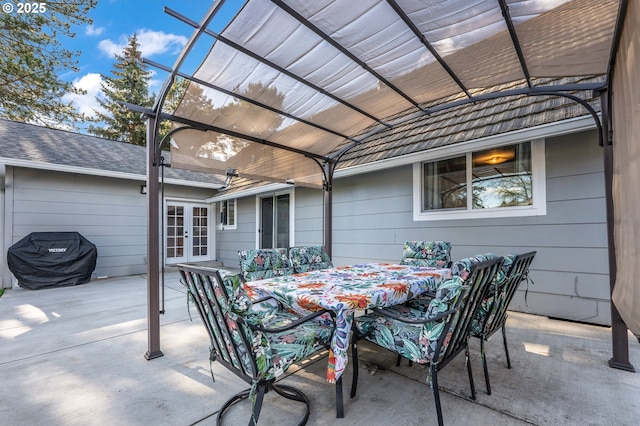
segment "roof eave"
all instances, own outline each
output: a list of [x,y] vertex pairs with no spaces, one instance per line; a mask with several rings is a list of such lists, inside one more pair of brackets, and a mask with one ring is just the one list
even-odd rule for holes
[[[8,166],[61,172],[121,179],[146,182],[146,175],[142,174],[130,173],[81,167],[34,161],[3,157],[0,157],[0,164]],[[222,185],[215,183],[193,181],[166,177],[163,183],[168,184],[193,187],[212,189],[220,189]]]

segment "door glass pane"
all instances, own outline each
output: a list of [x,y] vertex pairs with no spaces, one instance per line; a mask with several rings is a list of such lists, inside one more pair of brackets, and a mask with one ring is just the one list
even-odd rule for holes
[[287,194],[277,196],[276,203],[276,247],[288,247],[290,239],[289,238],[289,195]]
[[204,207],[193,207],[192,212],[192,256],[206,256],[208,253],[208,247],[207,226],[208,208]]
[[273,214],[274,206],[273,197],[263,198],[261,200],[261,237],[260,248],[274,248],[273,243],[273,220],[274,216]]
[[183,206],[167,205],[167,215],[166,219],[167,224],[166,229],[167,236],[166,241],[166,257],[169,258],[182,257],[184,240],[183,238],[184,232],[182,225],[184,218],[184,210]]

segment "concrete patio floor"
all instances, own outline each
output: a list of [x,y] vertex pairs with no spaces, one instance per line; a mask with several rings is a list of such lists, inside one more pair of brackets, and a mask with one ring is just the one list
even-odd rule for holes
[[[194,308],[190,322],[185,294],[174,269],[166,273],[165,314],[161,318],[161,341],[162,357],[148,361],[143,357],[147,349],[146,276],[134,276],[98,280],[81,286],[39,290],[9,289],[0,299],[0,425],[214,425],[217,409],[232,395],[248,386],[215,362],[212,367],[216,383],[212,381],[208,357],[208,337]],[[640,375],[607,367],[611,352],[611,329],[512,312],[506,325],[513,368],[508,370],[499,333],[487,344],[493,394],[486,395],[477,340],[472,340],[471,359],[478,394],[476,402],[469,399],[469,386],[462,355],[439,374],[445,424],[538,425],[636,425],[640,420]],[[353,360],[345,374],[345,419],[335,419],[335,387],[325,381],[326,355],[317,356],[281,380],[300,389],[311,399],[310,425],[437,425],[431,389],[424,382],[426,370],[418,365],[395,367],[394,355],[364,343],[359,349],[360,379],[356,399],[348,398]],[[301,407],[268,393],[259,423],[266,425],[296,425]],[[224,424],[248,424],[248,408],[246,403],[229,409]],[[629,334],[630,362],[640,369],[640,344]]]

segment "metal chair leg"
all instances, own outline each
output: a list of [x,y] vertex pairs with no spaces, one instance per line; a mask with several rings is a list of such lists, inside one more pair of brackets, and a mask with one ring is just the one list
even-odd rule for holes
[[432,384],[432,391],[433,393],[437,416],[439,426],[443,426],[444,423],[443,420],[441,405],[438,386],[437,375],[437,369],[434,365],[430,365],[430,372]]
[[267,388],[267,386],[259,386],[257,392],[254,405],[253,403],[252,417],[249,423],[250,426],[254,426],[257,425],[258,419],[260,414],[263,401]]
[[232,397],[222,406],[218,412],[216,419],[216,425],[219,425],[222,417],[225,411],[234,404],[239,401],[243,399],[248,398],[250,392],[250,388],[237,394]]
[[354,398],[356,394],[359,368],[358,364],[357,349],[357,343],[352,343],[352,362],[354,363],[353,368],[352,381],[350,393],[350,398]]
[[504,345],[507,362],[507,366],[510,370],[511,369],[511,365],[508,347],[507,342],[507,340],[505,326],[503,323],[502,327],[503,343]]
[[299,426],[305,425],[307,422],[310,415],[310,403],[306,395],[299,390],[293,387],[286,385],[280,384],[276,385],[274,384],[269,387],[277,392],[280,395],[288,399],[305,403],[306,407],[306,411],[304,416],[300,422]]
[[[306,406],[306,411],[304,416],[300,422],[299,426],[305,425],[308,420],[310,413],[310,403],[306,395],[297,389],[287,385],[279,384],[263,384],[258,386],[254,405],[252,411],[252,416],[249,422],[249,426],[256,426],[259,418],[265,393],[271,388],[277,393],[285,398],[299,402],[303,402]],[[241,400],[246,399],[250,396],[250,388],[235,395],[226,402],[220,409],[216,418],[216,425],[221,425],[221,420],[226,410]]]
[[485,341],[484,337],[481,337],[480,341],[481,355],[483,367],[486,386],[487,391],[488,395],[491,395],[491,388],[489,375],[486,357],[485,350]]
[[[401,363],[402,356],[399,353],[397,356],[396,363],[396,367],[399,367]],[[410,359],[408,362],[408,366],[411,367],[413,363]]]
[[471,366],[469,354],[469,351],[468,344],[465,350],[465,356],[470,385],[471,391],[471,399],[476,400],[476,393]]
[[[339,377],[336,383],[336,417],[339,418],[344,418],[343,397],[342,377]],[[353,367],[357,369],[357,365]]]

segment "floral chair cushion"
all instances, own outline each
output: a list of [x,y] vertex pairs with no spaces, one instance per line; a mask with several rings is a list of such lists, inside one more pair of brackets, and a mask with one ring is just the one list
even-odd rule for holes
[[240,268],[246,281],[252,281],[277,276],[290,275],[294,273],[289,258],[287,248],[274,248],[270,249],[242,250],[238,252],[240,263]]
[[437,267],[442,268],[449,267],[451,260],[450,254],[451,250],[451,243],[444,241],[407,241],[404,245],[403,255],[401,260],[401,264],[406,265],[420,266]]
[[[246,371],[260,379],[268,380],[276,377],[288,369],[290,365],[324,348],[325,343],[330,341],[333,331],[329,320],[323,321],[309,321],[299,325],[292,329],[280,332],[270,333],[254,330],[249,326],[255,326],[265,328],[278,328],[288,326],[301,317],[291,312],[275,309],[257,310],[253,309],[253,303],[242,287],[242,282],[238,275],[229,275],[222,278],[227,293],[228,299],[216,289],[216,297],[220,302],[225,320],[231,332],[232,339],[240,358],[236,358],[233,351],[229,351],[232,357],[231,361],[237,368],[240,362]],[[257,364],[258,371],[254,372],[250,357],[240,335],[241,331],[249,343]],[[233,342],[224,342],[225,346],[230,346]]]
[[[244,348],[240,341],[239,330],[244,333],[254,355],[258,370],[256,377],[265,381],[276,378],[285,371],[293,364],[310,355],[324,348],[324,343],[330,341],[334,328],[325,326],[318,322],[309,321],[289,330],[273,333],[264,332],[251,329],[248,324],[269,328],[283,327],[301,318],[290,312],[282,312],[276,315],[270,314],[265,315],[263,310],[256,313],[248,312],[243,317],[246,323],[238,321],[239,315],[232,312],[228,315],[227,320],[230,325],[236,325],[232,332],[233,338],[238,348]],[[245,350],[241,355],[243,365],[250,374],[254,374],[252,366],[247,354]]]
[[332,268],[333,265],[329,256],[322,246],[307,246],[305,247],[291,247],[289,250],[290,261],[295,273],[300,273],[317,270]]
[[[471,330],[471,335],[477,336],[482,334],[485,324],[493,319],[497,312],[501,309],[505,302],[506,293],[502,290],[507,281],[507,275],[516,256],[513,254],[503,255],[503,262],[494,279],[485,298],[483,299],[476,315],[472,321]],[[484,255],[496,257],[493,253],[488,253]]]
[[[492,253],[487,253],[485,254],[481,254],[466,258],[456,261],[452,266],[451,273],[452,277],[460,277],[464,282],[468,278],[472,265],[488,260],[492,259],[499,256]],[[433,297],[428,295],[423,295],[423,296],[407,301],[406,305],[411,308],[424,312],[428,309],[430,303]]]
[[[428,322],[424,324],[410,324],[377,312],[355,318],[356,326],[366,339],[403,356],[414,362],[424,364],[432,362],[437,359],[436,348],[447,323],[440,321]],[[445,312],[454,306],[465,287],[462,279],[456,276],[449,280],[445,281],[439,286],[435,296],[428,306],[426,312],[406,306],[394,306],[394,312],[404,318],[409,319],[432,319],[438,315]],[[446,345],[442,345],[442,351]]]
[[455,262],[452,266],[452,275],[459,276],[464,280],[468,278],[472,265],[479,263],[499,257],[498,255],[491,253],[484,253],[462,259]]
[[222,278],[230,305],[230,310],[240,314],[250,311],[252,307],[252,301],[248,294],[242,289],[242,282],[238,274],[233,274],[231,275],[227,275]]

